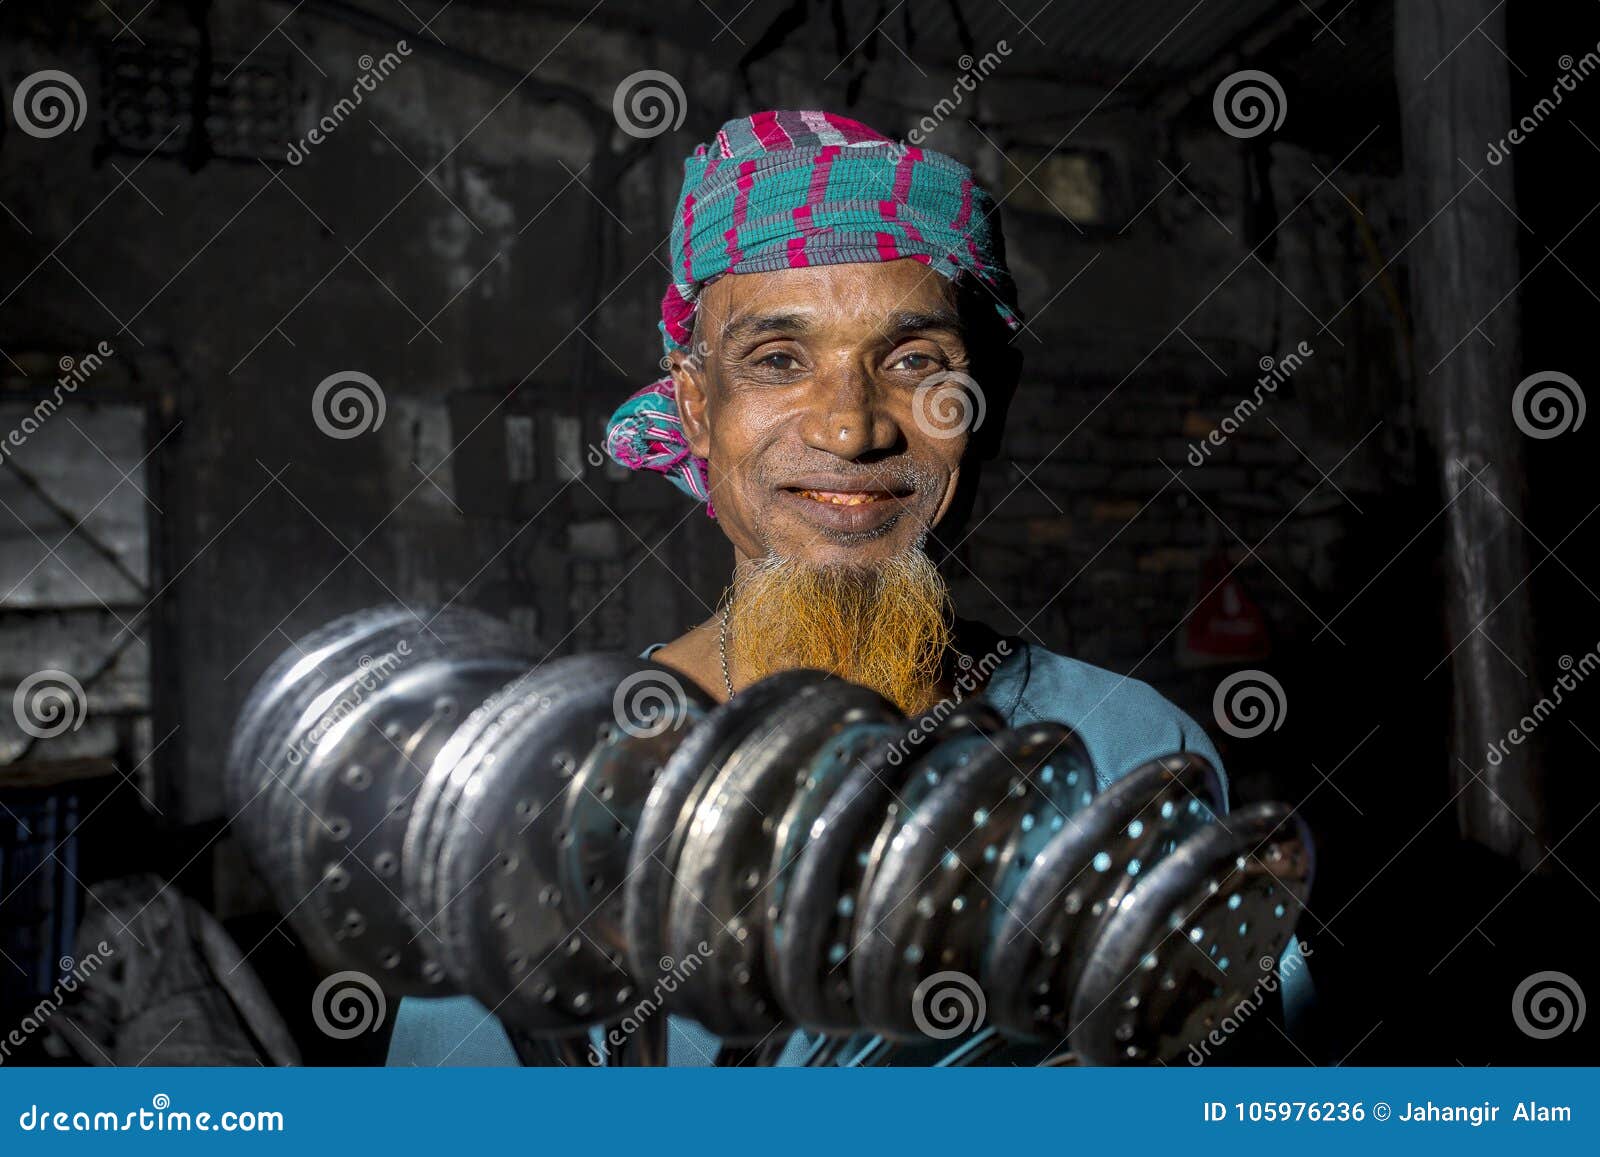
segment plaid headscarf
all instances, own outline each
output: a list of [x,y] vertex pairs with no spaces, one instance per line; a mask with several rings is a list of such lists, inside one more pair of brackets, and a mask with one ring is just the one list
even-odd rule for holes
[[[964,274],[987,284],[1003,321],[1015,331],[1022,323],[994,203],[967,167],[948,155],[895,141],[854,120],[817,110],[773,110],[726,122],[712,142],[699,144],[685,162],[685,173],[671,235],[673,279],[662,298],[660,328],[665,353],[690,350],[696,306],[703,287],[725,273],[761,272],[818,265],[914,258],[952,280]],[[706,462],[692,454],[683,435],[670,374],[644,386],[617,408],[607,427],[606,450],[614,460],[628,468],[661,471],[677,488],[705,502],[712,517]]]

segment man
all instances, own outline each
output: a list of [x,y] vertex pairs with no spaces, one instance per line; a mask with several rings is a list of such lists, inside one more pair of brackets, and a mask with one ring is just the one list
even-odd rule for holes
[[[670,373],[629,398],[611,419],[607,450],[624,466],[661,472],[708,508],[734,548],[734,580],[718,611],[678,638],[645,652],[722,700],[774,670],[815,667],[873,687],[910,714],[973,694],[985,696],[1014,726],[1041,720],[1066,721],[1083,737],[1102,785],[1157,756],[1186,749],[1222,766],[1202,728],[1150,687],[956,618],[929,548],[961,524],[982,462],[993,456],[1020,365],[1007,339],[1022,324],[993,202],[962,164],[939,153],[899,144],[855,121],[824,112],[784,110],[731,121],[689,157],[671,239],[673,280],[663,300],[661,328]],[[513,1063],[511,1050],[493,1017],[469,998],[402,1002],[390,1063]],[[718,1042],[702,1029],[674,1018],[669,1050],[673,1064],[709,1063]]]

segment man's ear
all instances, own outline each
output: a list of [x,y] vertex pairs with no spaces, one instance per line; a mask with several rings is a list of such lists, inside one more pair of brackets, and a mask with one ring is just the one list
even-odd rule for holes
[[1010,343],[997,343],[989,346],[975,362],[973,378],[984,393],[985,411],[983,424],[970,435],[968,456],[975,461],[993,460],[1000,455],[1011,403],[1020,380],[1022,361],[1020,353]]
[[710,434],[704,357],[675,351],[671,356],[671,371],[680,421],[686,442],[697,457],[705,458],[709,456]]
[[966,339],[971,358],[969,372],[983,393],[984,421],[969,436],[967,459],[978,462],[994,460],[1000,455],[1010,407],[1022,374],[1023,358],[1012,333],[995,308],[993,293],[970,278],[958,278],[956,284],[957,306],[966,321]]

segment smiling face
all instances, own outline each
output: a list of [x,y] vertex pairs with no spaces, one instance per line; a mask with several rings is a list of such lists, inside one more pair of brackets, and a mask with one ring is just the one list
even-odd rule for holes
[[684,433],[694,454],[706,459],[718,521],[734,545],[738,561],[774,556],[817,565],[869,566],[920,547],[927,534],[948,512],[955,498],[969,438],[961,413],[972,408],[961,383],[973,367],[954,284],[915,260],[903,259],[724,276],[703,289],[694,329],[699,359],[674,354],[672,370]]

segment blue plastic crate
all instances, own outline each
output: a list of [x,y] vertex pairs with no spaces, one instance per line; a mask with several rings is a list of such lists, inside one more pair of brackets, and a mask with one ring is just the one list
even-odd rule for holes
[[0,954],[0,1004],[8,1008],[31,1005],[66,973],[62,963],[73,958],[75,935],[81,912],[82,895],[77,881],[79,845],[76,830],[80,807],[78,791],[67,788],[0,791]]

